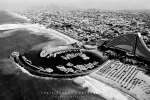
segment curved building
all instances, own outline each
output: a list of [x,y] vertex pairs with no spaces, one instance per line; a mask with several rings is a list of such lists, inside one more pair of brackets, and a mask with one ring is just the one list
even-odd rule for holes
[[109,41],[106,45],[107,48],[111,48],[118,49],[122,51],[124,51],[131,54],[146,60],[149,61],[150,61],[150,51],[149,49],[144,42],[141,36],[141,34],[128,34],[126,35],[122,35],[115,38]]

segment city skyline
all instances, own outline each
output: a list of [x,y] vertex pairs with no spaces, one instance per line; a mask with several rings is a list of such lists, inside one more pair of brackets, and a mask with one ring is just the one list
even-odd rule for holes
[[79,8],[83,8],[87,9],[88,8],[92,8],[111,10],[117,10],[134,9],[150,9],[150,0],[0,0],[0,5],[4,7],[8,7],[11,6],[15,7],[18,6],[18,7],[30,5],[30,6],[35,5],[50,5],[52,4],[61,6],[74,7]]

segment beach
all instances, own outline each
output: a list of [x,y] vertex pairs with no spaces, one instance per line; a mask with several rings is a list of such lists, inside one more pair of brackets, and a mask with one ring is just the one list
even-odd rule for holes
[[[132,98],[128,96],[126,96],[120,92],[116,89],[112,88],[111,86],[107,85],[106,84],[102,82],[92,78],[88,76],[83,76],[85,77],[79,77],[72,80],[71,80],[71,82],[75,82],[77,84],[83,88],[81,89],[88,88],[88,90],[87,94],[89,92],[91,95],[98,94],[98,95],[103,97],[107,100],[134,100],[134,98],[130,99]],[[6,30],[4,31],[11,30],[28,30],[30,31],[29,34],[39,35],[43,35],[47,37],[57,38],[62,39],[62,40],[67,42],[67,44],[73,43],[76,42],[80,42],[76,40],[71,38],[70,37],[63,34],[52,29],[47,29],[43,26],[38,24],[20,24],[18,20],[18,23],[17,21],[14,23],[10,22],[1,24],[0,26],[0,30]],[[21,74],[18,76],[16,77],[22,77],[22,75],[26,76],[26,77],[21,78],[21,79],[30,81],[29,80],[31,79],[36,80],[32,82],[34,83],[38,83],[40,81],[41,81],[40,84],[43,84],[42,81],[46,84],[50,81],[51,82],[55,79],[47,78],[42,78],[38,77],[38,78],[30,75],[27,71],[21,68],[16,68],[20,70],[19,72]],[[67,87],[69,88],[70,87],[69,83],[68,86],[65,88],[62,87],[62,89],[64,89],[64,93],[74,94],[73,93],[75,92],[72,90],[73,91],[69,90],[67,92]],[[26,18],[19,16],[16,13],[15,17],[24,18],[22,19],[26,20]],[[62,80],[67,83],[70,82],[70,80]],[[61,83],[58,78],[59,83],[58,81],[59,85]],[[61,88],[61,86],[59,89],[55,89],[57,90],[61,90]],[[39,92],[43,94],[46,92]],[[6,31],[7,35],[6,37],[8,36],[8,31],[7,33]],[[46,93],[49,94],[51,94],[51,92]],[[5,32],[3,35],[4,38],[5,34]],[[5,68],[2,70],[6,70]],[[11,33],[11,32],[9,33],[10,35]],[[9,68],[6,69],[9,70]],[[23,81],[21,80],[20,80],[21,82]],[[43,88],[45,88],[43,85]],[[9,13],[12,14],[14,13]],[[64,96],[63,93],[62,95]],[[19,71],[15,71],[17,72]],[[57,80],[56,78],[55,80]],[[102,100],[104,100],[103,98]],[[38,80],[39,78],[39,81]],[[19,80],[18,81],[19,83]]]

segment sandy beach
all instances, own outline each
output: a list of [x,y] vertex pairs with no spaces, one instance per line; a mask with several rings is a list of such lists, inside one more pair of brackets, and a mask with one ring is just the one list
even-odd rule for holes
[[[112,88],[111,86],[107,85],[106,84],[101,82],[102,81],[97,81],[97,80],[92,78],[88,76],[84,76],[86,77],[79,77],[73,80],[75,82],[78,84],[79,84],[83,87],[88,87],[88,91],[95,94],[98,94],[104,97],[108,100],[134,100],[134,98],[126,96],[120,92],[116,89]],[[0,25],[0,30],[18,29],[26,29],[31,30],[31,31],[40,33],[41,32],[49,33],[49,34],[68,42],[69,45],[69,43],[80,42],[76,40],[71,38],[71,37],[65,35],[52,29],[47,29],[43,26],[38,24],[2,24],[4,25]],[[9,14],[13,14],[15,17],[19,17],[27,20],[29,19],[22,17],[21,16],[16,14],[11,13]],[[29,75],[29,73],[28,73],[22,69],[21,69],[23,72]]]

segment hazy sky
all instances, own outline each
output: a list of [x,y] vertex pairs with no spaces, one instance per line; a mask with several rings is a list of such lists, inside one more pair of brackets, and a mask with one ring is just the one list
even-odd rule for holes
[[73,6],[79,8],[91,8],[108,9],[119,10],[122,9],[150,9],[150,0],[4,0],[0,0],[1,1],[0,4],[1,4],[5,5],[4,4],[8,6],[8,5],[12,5],[21,6],[31,4],[29,5],[34,4],[34,5],[37,4],[53,4],[65,6]]

